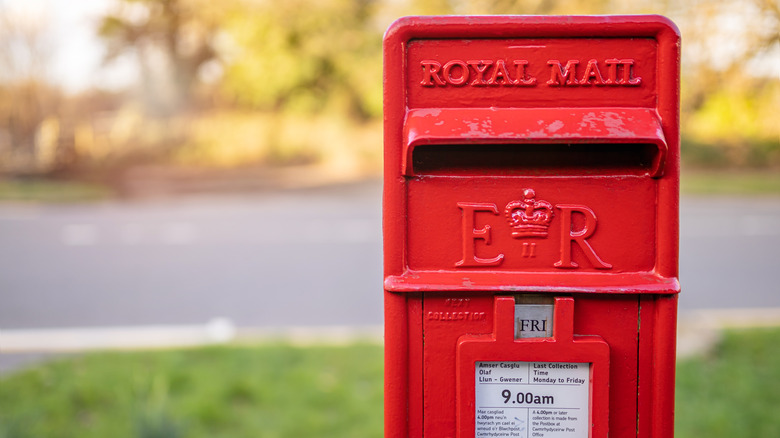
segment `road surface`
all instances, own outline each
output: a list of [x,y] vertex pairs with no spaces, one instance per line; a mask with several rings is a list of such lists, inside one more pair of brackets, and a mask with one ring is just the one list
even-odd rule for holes
[[[239,327],[331,326],[336,325],[367,326],[382,324],[381,185],[377,182],[248,195],[215,196],[73,205],[0,205],[0,329],[134,326],[161,324],[202,324],[215,318],[227,318]],[[681,312],[704,308],[733,308],[780,307],[780,287],[777,276],[780,265],[780,198],[685,198],[681,210]]]

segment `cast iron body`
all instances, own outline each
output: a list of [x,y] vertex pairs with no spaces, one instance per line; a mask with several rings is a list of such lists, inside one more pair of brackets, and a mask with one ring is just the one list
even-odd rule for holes
[[[384,190],[385,388],[385,437],[475,438],[475,363],[482,361],[590,363],[588,419],[591,426],[584,436],[666,438],[673,436],[674,365],[678,275],[679,103],[679,32],[669,20],[656,16],[617,17],[408,17],[395,22],[386,34],[384,46],[385,172]],[[525,296],[551,297],[555,304],[554,330],[551,337],[514,339],[514,301]],[[542,437],[565,436],[540,431]]]

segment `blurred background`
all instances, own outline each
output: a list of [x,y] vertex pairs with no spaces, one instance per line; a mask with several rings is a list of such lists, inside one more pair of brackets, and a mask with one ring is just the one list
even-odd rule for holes
[[[424,14],[663,14],[681,29],[683,43],[681,122],[682,129],[683,195],[681,210],[681,326],[692,328],[692,342],[681,336],[681,347],[695,351],[714,337],[713,326],[775,325],[780,319],[780,289],[775,278],[780,242],[780,3],[776,0],[318,0],[76,0],[0,0],[0,377],[52,355],[99,349],[134,349],[196,345],[246,339],[286,340],[298,345],[360,341],[381,342],[382,310],[381,254],[382,34],[398,16]],[[153,407],[174,385],[152,379],[143,386]],[[240,401],[254,394],[240,382],[233,386]],[[0,437],[15,436],[1,421]],[[289,433],[274,436],[326,436]]]
[[6,181],[22,178],[56,179],[105,185],[121,194],[140,189],[133,180],[163,178],[166,172],[195,178],[195,168],[212,171],[249,167],[266,168],[309,165],[338,178],[353,179],[377,174],[380,168],[382,99],[381,37],[385,29],[399,16],[411,14],[664,14],[675,21],[683,34],[682,100],[683,158],[688,168],[777,169],[780,164],[778,116],[780,56],[777,0],[587,0],[464,1],[450,0],[336,0],[320,1],[204,0],[82,0],[74,3],[49,0],[3,0],[0,4],[0,93],[0,169]]

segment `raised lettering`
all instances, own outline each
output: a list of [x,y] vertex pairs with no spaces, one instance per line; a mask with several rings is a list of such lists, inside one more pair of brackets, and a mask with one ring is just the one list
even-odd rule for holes
[[[537,85],[537,78],[528,73],[529,60],[512,60],[510,65],[507,59],[487,60],[467,60],[452,59],[444,64],[434,60],[424,60],[420,62],[422,77],[420,84],[425,87],[445,87],[449,85],[457,87],[467,86],[481,87],[488,86],[529,87]],[[635,75],[635,59],[608,58],[602,61],[595,59],[588,60],[583,71],[578,75],[577,67],[581,61],[574,59],[567,60],[564,66],[560,60],[553,59],[546,62],[550,67],[550,78],[546,83],[550,87],[603,86],[639,86],[642,82],[642,78]]]
[[[465,62],[458,60],[451,60],[444,65],[443,72],[443,79],[448,83],[452,85],[459,86],[465,85],[469,77],[469,70],[468,66]],[[454,67],[460,67],[460,76],[454,77],[452,71]]]
[[525,242],[522,245],[522,251],[521,256],[525,258],[533,258],[535,257],[535,253],[536,243],[532,242],[531,243]]
[[502,85],[509,86],[516,85],[517,81],[511,79],[507,70],[504,60],[497,60],[494,68],[492,77],[488,81],[488,85]]
[[441,65],[440,63],[435,61],[429,60],[425,60],[420,63],[423,70],[423,78],[421,82],[421,86],[433,87],[437,85],[444,86],[445,82],[440,75]]
[[462,250],[463,258],[459,261],[455,263],[455,267],[471,267],[498,266],[503,262],[504,254],[499,254],[495,257],[491,258],[481,258],[476,255],[476,240],[484,240],[486,245],[490,245],[492,240],[491,235],[491,228],[489,224],[480,229],[475,229],[476,216],[477,212],[489,212],[495,215],[499,214],[498,210],[496,205],[491,203],[457,203],[458,208],[462,209]]
[[605,63],[607,64],[608,68],[607,81],[606,79],[605,84],[610,85],[619,85],[617,79],[617,66],[620,62],[618,59],[612,58],[606,60]]
[[484,78],[485,71],[493,64],[493,61],[485,60],[470,60],[466,63],[473,67],[477,73],[476,78],[472,81],[470,85],[475,86],[485,86],[489,84]]
[[569,60],[564,68],[562,67],[561,62],[557,60],[549,60],[547,64],[551,66],[551,79],[546,83],[550,86],[559,86],[566,85],[571,86],[578,85],[578,82],[575,76],[576,74],[576,67],[580,62],[576,60]]
[[537,80],[535,77],[527,77],[527,69],[528,61],[524,60],[514,60],[513,63],[515,67],[517,80],[516,83],[521,86],[532,86],[536,84]]
[[[612,265],[604,262],[595,252],[587,240],[595,231],[597,223],[597,219],[595,214],[591,209],[586,206],[580,205],[556,205],[556,208],[563,210],[561,228],[562,232],[561,241],[561,259],[553,265],[556,267],[565,269],[576,268],[580,265],[572,260],[572,244],[575,243],[578,245],[592,265],[597,269],[611,269]],[[572,229],[572,216],[576,212],[585,215],[586,222],[582,229],[576,231]]]
[[618,83],[621,85],[626,85],[637,86],[641,84],[641,77],[633,77],[633,71],[634,59],[621,59],[618,64],[623,67],[622,76]]
[[597,60],[591,59],[587,64],[585,71],[582,78],[580,82],[581,85],[591,85],[591,81],[595,81],[595,85],[605,85],[605,82],[598,67]]
[[486,319],[486,312],[439,312],[429,311],[426,315],[426,319],[430,321],[481,321]]

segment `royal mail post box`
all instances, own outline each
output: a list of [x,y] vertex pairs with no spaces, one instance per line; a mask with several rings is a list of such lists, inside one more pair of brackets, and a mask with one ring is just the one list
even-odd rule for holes
[[620,17],[407,17],[393,24],[385,36],[385,79],[384,277],[386,330],[385,437],[467,438],[494,437],[587,438],[672,437],[678,264],[679,110],[679,32],[669,20],[656,16]]

